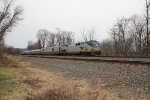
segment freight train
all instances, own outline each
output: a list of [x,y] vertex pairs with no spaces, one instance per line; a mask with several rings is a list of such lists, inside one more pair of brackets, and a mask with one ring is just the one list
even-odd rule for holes
[[69,45],[64,44],[66,45],[64,45],[53,47],[48,47],[40,49],[25,51],[21,54],[26,55],[101,55],[101,46],[99,42],[95,40],[91,40],[91,41],[84,42],[80,42],[75,44]]

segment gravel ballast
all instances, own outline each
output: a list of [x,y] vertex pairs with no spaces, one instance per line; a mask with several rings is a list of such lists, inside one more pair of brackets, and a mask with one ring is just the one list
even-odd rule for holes
[[21,57],[22,61],[28,61],[32,63],[32,65],[41,69],[44,69],[51,72],[62,73],[66,78],[71,79],[82,80],[86,80],[93,85],[97,85],[98,84],[109,90],[111,92],[120,97],[125,96],[134,96],[138,98],[149,100],[150,100],[150,67],[146,65],[136,65],[113,63],[103,62],[97,63],[99,62],[93,62],[79,61],[71,60],[51,59],[43,58],[25,57],[23,56]]

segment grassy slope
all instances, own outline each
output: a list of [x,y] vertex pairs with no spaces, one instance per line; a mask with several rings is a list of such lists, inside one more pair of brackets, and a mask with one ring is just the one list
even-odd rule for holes
[[12,91],[13,93],[13,88],[15,87],[16,77],[15,73],[11,71],[8,71],[3,68],[0,68],[0,100],[5,98],[2,98],[7,95],[11,95]]
[[19,96],[18,98],[17,95],[21,95],[25,93],[26,91],[23,90],[27,88],[27,87],[22,84],[24,84],[23,81],[23,77],[19,72],[19,65],[15,62],[6,58],[0,58],[0,100],[8,100],[12,98],[12,96],[16,95],[15,96],[14,100],[15,99],[20,100]]
[[15,85],[16,76],[14,72],[10,70],[8,70],[8,67],[11,62],[7,61],[9,60],[5,58],[0,58],[0,100],[5,99],[3,98],[7,95],[11,95],[11,94],[13,90],[13,88]]

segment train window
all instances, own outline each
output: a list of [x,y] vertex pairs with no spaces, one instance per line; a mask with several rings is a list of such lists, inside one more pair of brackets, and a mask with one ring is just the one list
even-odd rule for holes
[[52,48],[52,52],[54,52],[54,48]]
[[66,47],[69,45],[65,44],[63,45],[60,46]]

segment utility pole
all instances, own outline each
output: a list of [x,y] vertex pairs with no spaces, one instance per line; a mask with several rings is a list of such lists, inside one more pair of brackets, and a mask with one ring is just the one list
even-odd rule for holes
[[147,32],[147,36],[146,40],[147,44],[146,51],[146,55],[149,56],[149,10],[150,2],[149,4],[147,0],[146,1],[146,24]]

